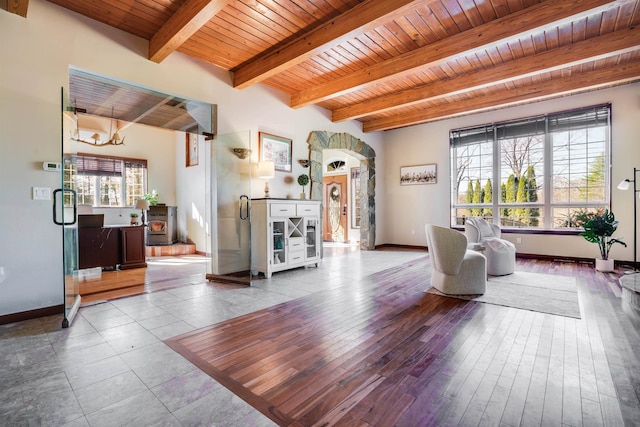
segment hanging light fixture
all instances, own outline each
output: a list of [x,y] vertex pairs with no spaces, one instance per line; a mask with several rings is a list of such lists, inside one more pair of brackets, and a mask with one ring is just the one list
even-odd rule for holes
[[110,126],[110,132],[109,132],[111,136],[109,140],[105,144],[117,145],[121,145],[124,144],[124,137],[122,140],[119,134],[116,125],[116,130],[113,134],[112,132],[113,128],[114,116],[114,108],[112,105],[112,110]]
[[112,113],[110,123],[110,128],[109,132],[110,138],[106,141],[101,141],[101,137],[99,133],[94,133],[91,137],[92,141],[87,141],[80,138],[79,118],[77,113],[78,111],[77,107],[74,106],[74,116],[76,123],[76,128],[72,133],[72,140],[94,146],[119,145],[124,145],[124,138],[121,138],[116,127],[115,133],[113,132],[114,126],[114,108],[112,105]]

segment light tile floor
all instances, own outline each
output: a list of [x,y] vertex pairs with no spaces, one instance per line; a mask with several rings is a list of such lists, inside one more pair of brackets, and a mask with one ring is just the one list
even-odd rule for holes
[[271,421],[164,344],[162,340],[228,319],[239,316],[332,287],[356,286],[360,278],[427,255],[419,251],[350,251],[343,248],[326,248],[325,257],[318,268],[298,269],[274,274],[271,279],[259,280],[250,287],[220,287],[202,280],[183,287],[106,302],[81,308],[71,328],[60,329],[61,316],[53,316],[0,326],[0,426],[272,426]]

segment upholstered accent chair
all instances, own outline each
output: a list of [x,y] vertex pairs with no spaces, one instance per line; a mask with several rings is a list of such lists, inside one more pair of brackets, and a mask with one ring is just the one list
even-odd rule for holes
[[486,289],[487,272],[486,267],[486,258],[479,252],[468,249],[467,239],[465,235],[453,229],[427,224],[425,229],[432,267],[431,286],[445,294],[459,295],[474,294],[483,294]]
[[497,276],[511,274],[515,271],[515,259],[516,249],[514,245],[510,242],[501,238],[501,228],[496,224],[492,223],[481,217],[473,217],[465,220],[465,234],[471,246],[482,247],[487,260],[487,274]]

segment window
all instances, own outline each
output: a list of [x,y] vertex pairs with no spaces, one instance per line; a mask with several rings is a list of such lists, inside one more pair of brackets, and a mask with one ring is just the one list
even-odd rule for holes
[[[147,161],[143,160],[91,155],[79,153],[65,157],[65,166],[64,181],[65,187],[77,190],[77,204],[87,204],[97,207],[118,207],[131,206],[146,193],[146,181]],[[65,204],[71,204],[71,199],[65,199]]]
[[464,129],[450,131],[452,171],[452,225],[462,225],[468,216],[497,217],[502,227],[546,230],[579,228],[585,213],[609,207],[610,104],[583,109]]

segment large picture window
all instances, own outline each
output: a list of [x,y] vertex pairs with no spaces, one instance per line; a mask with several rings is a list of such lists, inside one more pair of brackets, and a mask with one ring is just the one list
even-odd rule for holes
[[610,104],[582,109],[463,129],[451,130],[450,134],[452,170],[452,226],[463,225],[466,218],[476,216],[496,218],[503,228],[524,228],[544,230],[570,229],[580,227],[585,213],[609,207],[610,171],[609,167],[610,145]]
[[64,175],[65,187],[76,190],[78,204],[86,204],[96,207],[131,207],[146,193],[147,165],[147,160],[101,156],[78,153],[65,158],[65,171]]

